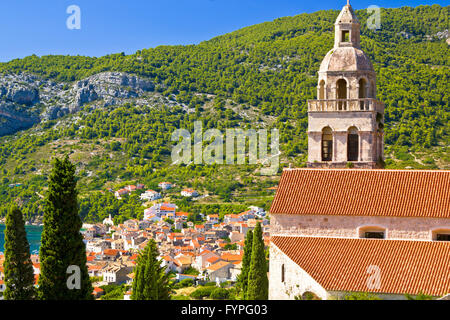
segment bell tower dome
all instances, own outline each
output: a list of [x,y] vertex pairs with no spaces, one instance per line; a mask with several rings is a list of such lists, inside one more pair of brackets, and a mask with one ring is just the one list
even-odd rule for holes
[[384,160],[383,151],[383,131],[384,105],[376,99],[376,75],[370,60],[361,49],[360,42],[360,24],[350,4],[348,3],[342,9],[335,22],[335,40],[333,49],[328,52],[321,64],[318,75],[317,100],[308,100],[308,167],[337,168],[353,167],[360,168],[378,168]]

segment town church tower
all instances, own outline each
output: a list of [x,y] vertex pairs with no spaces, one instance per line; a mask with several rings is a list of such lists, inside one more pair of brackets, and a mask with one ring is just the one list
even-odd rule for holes
[[376,168],[381,167],[384,159],[383,152],[383,131],[384,105],[376,99],[376,75],[371,62],[360,46],[360,24],[351,6],[346,4],[335,21],[335,39],[334,48],[328,52],[321,64],[318,74],[317,100],[308,100],[308,167],[315,168],[343,168],[347,167],[364,168]]

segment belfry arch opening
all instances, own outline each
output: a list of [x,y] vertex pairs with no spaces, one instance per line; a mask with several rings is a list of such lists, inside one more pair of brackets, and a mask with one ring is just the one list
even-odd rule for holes
[[[344,79],[339,79],[336,84],[336,93],[337,99],[342,100],[346,100],[347,98],[347,81]],[[338,101],[338,110],[346,110],[346,101]]]
[[322,79],[319,83],[319,91],[318,96],[319,100],[324,100],[325,98],[325,81],[323,80]]
[[348,129],[347,140],[347,160],[350,161],[358,161],[359,155],[359,136],[358,131],[356,127],[352,127]]
[[333,147],[333,140],[332,131],[330,127],[327,127],[322,130],[321,156],[323,162],[324,161],[332,161]]
[[[359,81],[358,85],[359,85],[358,93],[358,97],[359,99],[363,99],[367,98],[367,81],[363,78],[362,77]],[[364,110],[365,108],[365,102],[364,100],[360,100],[360,110]]]
[[325,81],[322,79],[319,83],[318,94],[318,98],[320,101],[320,106],[321,110],[324,110],[325,104],[326,103],[322,100],[325,100]]

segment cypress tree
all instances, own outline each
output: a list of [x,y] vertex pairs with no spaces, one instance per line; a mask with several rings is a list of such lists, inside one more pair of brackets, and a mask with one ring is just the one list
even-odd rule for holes
[[135,271],[135,275],[132,287],[132,294],[131,298],[134,300],[169,300],[170,298],[169,276],[165,272],[165,267],[161,267],[161,263],[158,259],[159,254],[156,243],[152,238],[143,251],[139,254]]
[[65,160],[54,159],[53,168],[50,178],[44,206],[43,230],[40,250],[41,272],[39,279],[39,298],[45,300],[84,300],[93,299],[92,291],[93,291],[86,264],[86,251],[80,231],[82,224],[78,211],[75,171],[75,167],[66,156]]
[[5,281],[6,289],[3,296],[7,300],[31,300],[35,298],[34,277],[33,266],[30,257],[30,249],[26,234],[22,211],[16,207],[11,207],[6,217],[5,242],[5,259],[4,263]]
[[268,287],[267,266],[264,248],[265,247],[264,242],[262,235],[262,229],[260,223],[258,222],[255,229],[253,233],[253,242],[251,260],[249,273],[248,278],[247,300],[268,300]]
[[253,234],[252,230],[249,230],[246,235],[244,246],[244,254],[242,262],[242,269],[237,281],[237,287],[240,292],[244,300],[247,299],[248,277],[250,266],[252,252],[253,240]]

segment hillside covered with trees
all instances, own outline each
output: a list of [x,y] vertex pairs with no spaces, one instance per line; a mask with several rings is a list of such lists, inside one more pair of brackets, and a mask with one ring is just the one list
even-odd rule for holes
[[[58,83],[70,84],[101,72],[112,71],[128,73],[147,78],[155,83],[153,95],[168,98],[193,110],[189,113],[180,106],[138,106],[133,103],[100,107],[94,103],[88,104],[75,114],[69,114],[59,119],[39,123],[30,129],[0,139],[0,208],[0,215],[5,215],[7,205],[14,200],[28,217],[40,214],[52,156],[70,152],[72,161],[77,162],[82,216],[91,220],[103,219],[109,212],[132,217],[142,213],[135,198],[121,203],[108,195],[102,196],[107,188],[115,188],[137,180],[155,188],[160,180],[170,180],[181,186],[192,187],[212,195],[211,206],[225,203],[238,206],[243,203],[270,206],[271,195],[266,188],[276,185],[278,177],[264,177],[255,173],[256,166],[210,166],[204,165],[170,166],[171,134],[176,128],[185,128],[192,132],[194,121],[201,120],[204,128],[216,128],[223,131],[227,128],[279,128],[282,165],[304,166],[306,159],[307,99],[315,98],[319,65],[325,55],[333,46],[333,26],[338,10],[329,10],[283,18],[245,28],[195,45],[183,46],[165,46],[141,50],[131,55],[120,53],[97,58],[77,56],[32,56],[0,64],[0,73],[9,74],[30,73]],[[386,168],[450,169],[449,139],[450,119],[450,49],[447,41],[449,25],[450,7],[434,5],[381,10],[381,30],[372,31],[365,26],[368,14],[364,9],[355,11],[361,23],[362,48],[372,60],[377,76],[378,98],[386,104],[385,122]],[[187,210],[195,206],[180,199],[180,206]],[[9,184],[22,184],[16,188]]]

